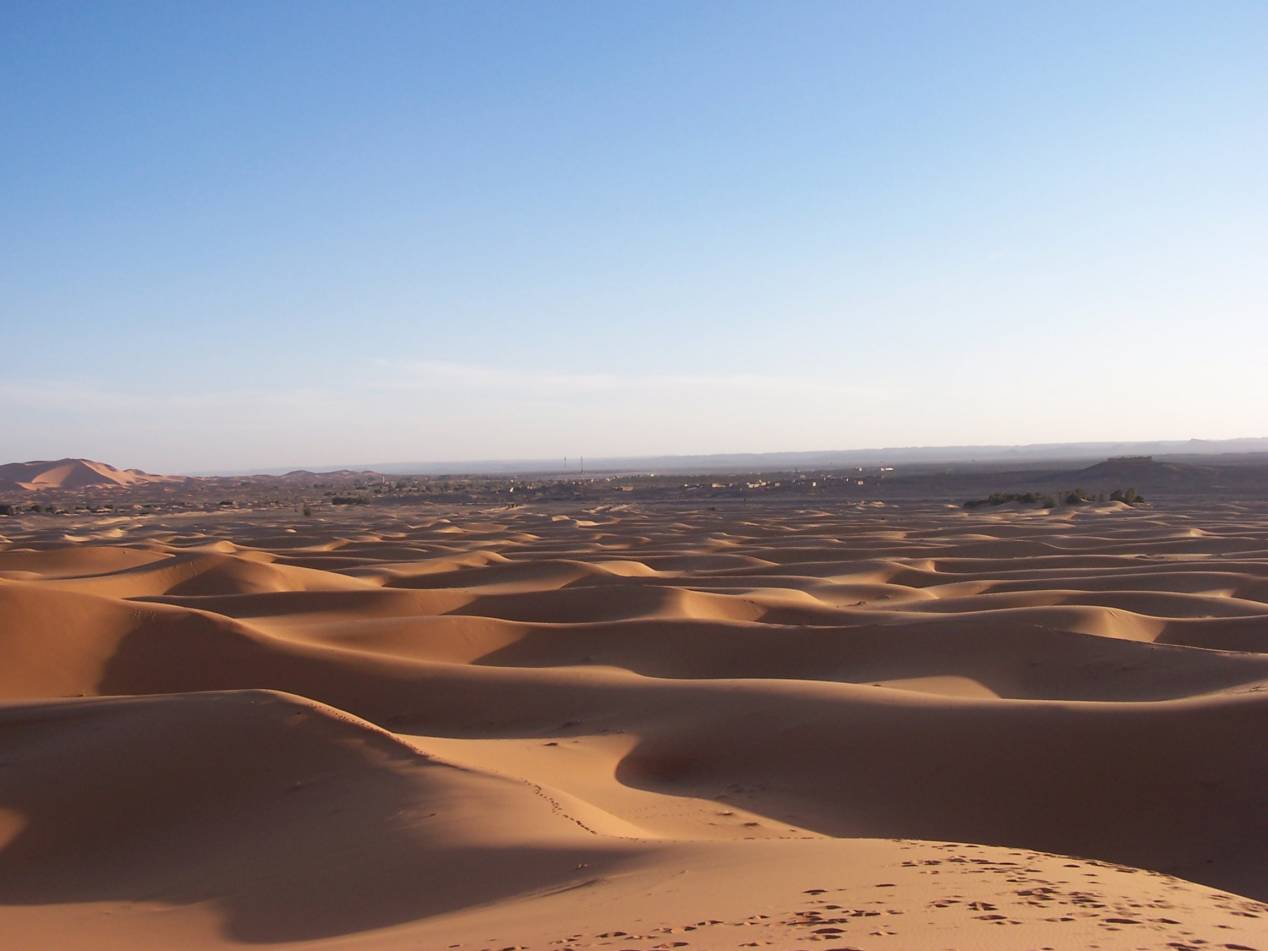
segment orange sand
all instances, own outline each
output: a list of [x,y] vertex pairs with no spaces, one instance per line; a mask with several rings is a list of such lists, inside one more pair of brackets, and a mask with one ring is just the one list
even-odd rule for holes
[[467,508],[376,506],[319,519],[275,511],[134,517],[12,518],[0,522],[0,938],[4,947],[160,948],[262,943],[330,948],[1223,949],[1267,948],[1268,795],[1268,505],[1230,502],[1194,507],[968,512],[932,503],[807,509],[783,505]]

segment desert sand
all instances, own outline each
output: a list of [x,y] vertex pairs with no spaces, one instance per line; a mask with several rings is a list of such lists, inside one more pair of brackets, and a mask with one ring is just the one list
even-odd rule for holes
[[307,518],[298,511],[11,518],[0,521],[0,945],[16,948],[171,948],[241,944],[343,948],[1268,949],[1268,531],[1268,503],[1219,502],[975,512],[940,503],[527,506],[371,506]]
[[80,490],[94,488],[118,489],[157,484],[173,484],[187,481],[182,477],[151,474],[138,469],[119,469],[109,464],[81,458],[66,458],[53,461],[33,461],[0,465],[0,491]]

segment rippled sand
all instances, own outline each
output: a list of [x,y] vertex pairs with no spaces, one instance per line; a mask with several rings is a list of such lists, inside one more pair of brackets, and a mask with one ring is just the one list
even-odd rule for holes
[[1222,503],[1046,512],[962,510],[934,503],[813,508],[768,504],[497,508],[365,507],[327,518],[235,512],[139,518],[11,518],[0,521],[0,929],[12,947],[168,947],[240,942],[371,948],[1267,948],[1268,819],[1268,504]]

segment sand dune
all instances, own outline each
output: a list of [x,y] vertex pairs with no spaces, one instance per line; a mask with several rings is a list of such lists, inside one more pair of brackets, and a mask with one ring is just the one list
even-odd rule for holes
[[118,469],[108,464],[85,459],[66,458],[54,461],[36,461],[0,465],[0,489],[13,489],[31,491],[47,489],[71,490],[89,488],[117,488],[158,483],[183,481],[180,477],[155,475],[136,469]]
[[[167,940],[226,937],[251,942],[290,940],[372,929],[575,881],[579,864],[603,874],[619,864],[628,847],[590,833],[552,802],[517,783],[434,763],[383,731],[331,708],[279,694],[246,692],[87,702],[40,703],[0,710],[6,753],[24,767],[20,782],[5,785],[3,803],[12,819],[0,857],[0,903],[20,906],[110,902],[162,906],[213,903],[221,914],[162,921]],[[79,781],[94,776],[91,807],[85,807]],[[33,944],[43,933],[32,923]]]
[[22,946],[160,947],[252,943],[484,948],[1268,947],[1268,875],[1263,857],[1268,831],[1268,619],[1268,508],[1258,505],[981,513],[913,503],[848,509],[624,507],[373,508],[320,519],[278,512],[8,520],[0,555],[0,930]]

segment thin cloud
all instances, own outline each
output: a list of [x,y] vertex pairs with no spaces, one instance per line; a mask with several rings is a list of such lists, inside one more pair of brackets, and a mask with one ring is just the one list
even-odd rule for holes
[[847,397],[858,393],[860,389],[843,381],[744,373],[715,375],[679,374],[619,374],[531,371],[487,365],[425,360],[378,360],[378,365],[390,375],[373,383],[376,388],[407,390],[454,388],[484,391],[502,390],[535,393],[610,393],[644,392],[654,389],[726,393],[779,393]]
[[105,387],[80,381],[19,381],[0,382],[0,404],[75,414],[98,415],[104,412],[146,413],[160,411],[164,413],[206,411],[251,411],[258,414],[262,406],[307,407],[318,405],[337,406],[338,396],[334,391],[315,388],[249,388],[185,393],[166,391],[161,392]]

